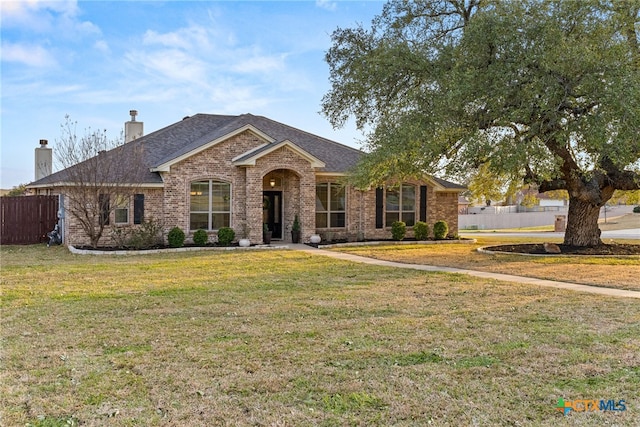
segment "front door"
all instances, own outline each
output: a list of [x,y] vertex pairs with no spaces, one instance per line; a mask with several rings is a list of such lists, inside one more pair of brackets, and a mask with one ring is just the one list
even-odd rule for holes
[[263,222],[267,224],[272,234],[273,239],[283,239],[282,228],[282,191],[263,191]]

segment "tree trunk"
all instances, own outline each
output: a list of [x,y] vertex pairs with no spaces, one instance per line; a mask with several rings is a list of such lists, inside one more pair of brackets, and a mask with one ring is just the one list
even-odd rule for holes
[[601,233],[598,224],[599,215],[601,206],[595,203],[582,200],[574,197],[570,197],[569,204],[567,223],[564,239],[564,244],[574,246],[596,246],[602,244],[600,237]]

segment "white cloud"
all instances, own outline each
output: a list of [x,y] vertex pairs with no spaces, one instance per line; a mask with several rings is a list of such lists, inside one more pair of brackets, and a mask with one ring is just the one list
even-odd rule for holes
[[53,55],[42,46],[22,44],[13,44],[7,42],[2,44],[1,55],[2,62],[15,62],[27,65],[33,67],[45,68],[48,67],[56,66],[57,63]]
[[74,15],[78,13],[77,0],[19,0],[15,1],[3,2],[3,4],[7,5],[10,12],[17,13],[24,13],[30,11],[35,11],[47,9],[67,15]]
[[143,37],[143,45],[159,45],[167,47],[184,49],[187,50],[196,49],[209,50],[210,46],[210,41],[211,35],[204,27],[198,26],[191,26],[172,32],[161,34],[151,30],[147,30]]
[[2,1],[2,25],[9,28],[13,27],[39,34],[51,34],[61,38],[66,37],[71,38],[102,33],[100,29],[90,21],[83,21],[79,19],[80,10],[76,0],[57,0],[53,1],[33,0],[20,0],[16,1]]
[[99,27],[92,23],[88,21],[76,22],[72,20],[67,19],[68,24],[74,27],[78,35],[100,35],[101,31]]
[[231,67],[233,71],[246,74],[257,74],[268,73],[274,71],[283,70],[285,67],[285,55],[269,56],[258,54],[239,58],[240,60]]
[[192,82],[205,87],[221,76],[226,76],[235,81],[239,80],[241,75],[255,75],[259,80],[275,72],[280,72],[286,68],[287,53],[265,54],[258,45],[241,46],[229,31],[221,31],[219,26],[214,23],[210,28],[193,24],[170,32],[162,33],[148,29],[142,37],[142,44],[147,48],[130,50],[125,56],[130,65],[136,69],[143,69],[152,76],[164,76],[174,80]]
[[106,54],[110,53],[110,48],[108,44],[105,40],[99,40],[94,43],[94,48],[99,51]]
[[199,59],[187,53],[177,49],[161,49],[156,51],[151,51],[133,50],[126,53],[125,58],[134,70],[144,70],[149,77],[159,79],[168,83],[179,83],[183,82],[198,83],[202,82],[205,78],[206,65]]
[[337,2],[333,1],[325,0],[316,0],[316,6],[330,11],[334,11],[337,10]]

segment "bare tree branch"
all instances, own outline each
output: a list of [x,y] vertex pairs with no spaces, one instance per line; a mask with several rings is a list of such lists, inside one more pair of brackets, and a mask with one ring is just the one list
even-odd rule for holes
[[111,215],[119,206],[118,201],[127,201],[138,191],[142,169],[142,145],[137,143],[124,144],[124,138],[109,140],[105,131],[86,130],[84,136],[78,137],[76,131],[77,124],[67,116],[66,121],[62,126],[62,137],[57,141],[56,160],[64,169],[59,173],[61,181],[65,184],[65,193],[69,202],[67,208],[72,216],[79,224],[93,247],[97,246]]

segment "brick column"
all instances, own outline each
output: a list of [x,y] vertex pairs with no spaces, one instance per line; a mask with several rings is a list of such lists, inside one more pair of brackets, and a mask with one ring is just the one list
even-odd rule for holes
[[262,230],[263,224],[263,212],[262,205],[263,199],[262,172],[259,168],[253,167],[246,167],[246,216],[247,225],[250,229],[249,237],[252,243],[263,243],[263,238]]
[[314,171],[310,170],[308,173],[304,174],[300,177],[300,220],[302,224],[301,242],[308,242],[311,236],[316,233],[315,215],[316,182]]

